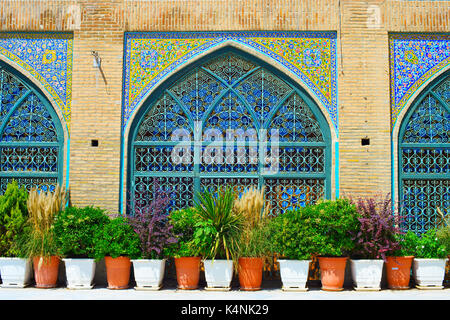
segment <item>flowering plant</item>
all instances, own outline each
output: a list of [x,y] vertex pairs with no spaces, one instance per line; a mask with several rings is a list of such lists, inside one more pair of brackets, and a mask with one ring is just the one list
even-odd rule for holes
[[167,215],[170,199],[166,192],[160,188],[158,184],[155,183],[152,201],[143,203],[135,200],[133,210],[129,210],[130,214],[127,215],[127,222],[134,230],[139,237],[140,241],[141,258],[146,259],[160,259],[167,256],[167,248],[170,244],[178,242],[173,232],[173,226],[168,219]]
[[436,235],[436,229],[432,228],[427,231],[420,236],[416,234],[412,231],[408,231],[406,234],[398,236],[399,241],[401,248],[396,253],[397,256],[404,256],[411,255],[417,258],[433,259],[440,258],[445,258],[447,255],[446,246],[442,243],[441,243]]
[[356,202],[356,208],[360,216],[358,218],[360,225],[358,229],[352,233],[352,240],[356,242],[352,253],[353,258],[374,259],[381,259],[386,260],[386,254],[391,251],[401,249],[396,236],[402,232],[394,225],[396,223],[392,208],[392,202],[389,194],[383,200],[376,198],[359,198]]

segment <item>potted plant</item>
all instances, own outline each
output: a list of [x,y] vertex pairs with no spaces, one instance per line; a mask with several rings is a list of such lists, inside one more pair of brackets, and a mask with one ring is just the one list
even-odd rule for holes
[[271,220],[270,224],[271,234],[271,239],[273,246],[273,251],[277,258],[277,262],[279,263],[281,280],[283,285],[282,290],[307,291],[306,287],[314,244],[311,242],[312,228],[302,210],[289,210]]
[[17,246],[17,240],[22,234],[26,222],[28,218],[27,204],[28,194],[24,187],[19,188],[18,183],[14,180],[8,184],[5,193],[0,198],[0,275],[2,280],[1,287],[24,287],[28,285],[31,279],[31,262],[28,258],[23,258],[21,251]]
[[436,235],[436,228],[431,228],[420,236],[417,235],[410,230],[408,236],[415,245],[411,250],[414,257],[412,269],[417,288],[422,289],[442,289],[445,275],[445,267],[447,259],[447,253],[445,245],[441,243]]
[[388,288],[396,290],[404,290],[409,289],[412,262],[414,258],[414,253],[417,239],[415,234],[412,232],[398,232],[395,236],[396,240],[399,244],[399,248],[394,248],[386,253],[386,264],[385,262]]
[[233,274],[233,261],[236,260],[236,255],[238,248],[238,241],[242,231],[243,223],[243,216],[234,209],[235,192],[230,187],[215,193],[206,190],[198,194],[197,200],[195,202],[199,220],[195,226],[194,239],[194,244],[200,248],[200,252],[204,259],[205,278],[207,282],[207,286],[206,290],[229,290]]
[[178,289],[189,290],[197,289],[200,275],[200,267],[201,261],[200,250],[194,243],[194,238],[195,226],[199,220],[197,210],[193,207],[180,210],[174,210],[169,215],[169,221],[173,226],[173,230],[177,238],[177,242],[169,246],[168,251],[168,255],[174,258],[178,285]]
[[238,244],[238,272],[240,285],[240,289],[244,291],[256,291],[261,289],[262,279],[262,274],[264,263],[268,261],[272,251],[272,244],[270,239],[269,212],[269,208],[266,204],[264,188],[259,190],[253,187],[246,190],[235,202],[235,210],[244,216],[244,224]]
[[61,253],[56,241],[54,230],[54,224],[55,218],[62,210],[67,202],[66,193],[63,188],[57,185],[54,190],[45,192],[42,190],[39,191],[35,188],[31,189],[28,196],[27,205],[29,217],[25,226],[23,235],[20,240],[20,246],[26,256],[32,260],[34,269],[34,276],[37,288],[52,288],[57,286],[58,274]]
[[154,192],[152,201],[142,205],[135,202],[132,207],[133,209],[127,218],[127,222],[134,230],[139,237],[140,243],[140,256],[132,261],[134,276],[136,283],[135,289],[140,290],[159,290],[162,286],[165,269],[165,264],[168,253],[167,251],[169,246],[176,243],[177,239],[173,232],[173,225],[168,221],[167,212],[170,200],[166,193],[157,186]]
[[359,228],[358,213],[354,204],[348,199],[338,199],[336,200],[323,200],[314,205],[308,206],[301,209],[311,225],[312,231],[311,240],[315,246],[313,254],[318,256],[322,287],[322,290],[329,291],[342,291],[345,278],[345,270],[348,257],[355,245],[351,235],[355,233]]
[[398,232],[396,227],[392,210],[392,200],[388,194],[384,200],[373,198],[359,198],[356,203],[356,207],[360,215],[358,218],[360,225],[357,231],[352,234],[352,240],[356,243],[351,255],[351,268],[352,278],[355,285],[355,290],[381,290],[381,284],[384,262],[386,259],[386,252],[398,248],[399,244],[396,240],[395,236]]
[[125,289],[129,286],[131,263],[131,259],[137,258],[140,254],[139,248],[140,244],[139,236],[134,231],[132,227],[127,222],[126,218],[122,216],[112,216],[110,220],[106,222],[96,235],[94,240],[96,244],[94,257],[97,262],[104,257],[106,269],[108,289]]
[[82,208],[76,207],[68,207],[55,217],[54,230],[57,246],[59,247],[65,266],[66,272],[67,288],[72,289],[92,289],[96,265],[94,260],[96,243],[94,240],[96,235],[101,229],[103,225],[109,222],[109,218],[103,209],[87,206]]
[[437,211],[441,216],[442,220],[437,229],[436,234],[437,237],[439,242],[443,244],[447,253],[448,260],[450,260],[450,215],[444,215],[440,208],[438,207],[437,206]]

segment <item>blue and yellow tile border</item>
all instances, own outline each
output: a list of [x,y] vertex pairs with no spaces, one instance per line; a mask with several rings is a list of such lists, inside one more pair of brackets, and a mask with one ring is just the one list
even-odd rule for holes
[[189,62],[192,58],[228,41],[233,41],[257,51],[287,68],[304,83],[323,105],[328,113],[337,135],[338,130],[336,44],[336,32],[311,32],[245,31],[243,32],[133,32],[125,33],[124,48],[124,64],[122,116],[122,129],[124,133],[133,114],[149,92],[174,70],[178,67]]
[[25,70],[45,89],[59,109],[64,118],[68,133],[70,134],[71,104],[72,96],[72,78],[73,56],[73,33],[41,32],[0,32],[0,55],[13,62]]
[[415,93],[437,73],[450,65],[450,34],[398,33],[391,33],[389,37],[390,70],[391,102],[391,132],[393,132],[403,108],[406,106]]

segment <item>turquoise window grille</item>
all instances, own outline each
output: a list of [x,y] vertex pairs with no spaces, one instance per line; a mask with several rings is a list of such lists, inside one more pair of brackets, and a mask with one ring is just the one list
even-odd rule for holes
[[0,61],[0,193],[4,193],[8,184],[14,179],[18,182],[19,186],[24,186],[28,190],[34,187],[44,190],[52,190],[61,179],[62,172],[64,139],[61,123],[51,105],[36,86],[15,70]]
[[172,199],[171,206],[176,209],[192,206],[196,192],[204,189],[215,190],[219,187],[229,185],[239,192],[250,186],[265,186],[266,196],[271,205],[271,213],[275,215],[287,209],[311,204],[322,198],[330,198],[330,184],[331,158],[330,145],[331,141],[329,127],[319,108],[301,87],[266,63],[236,49],[227,48],[207,57],[171,77],[151,96],[137,114],[130,130],[128,153],[128,199],[132,205],[144,206],[152,198],[152,185],[156,182],[170,194]]
[[421,234],[438,225],[441,220],[436,208],[438,207],[444,212],[448,211],[450,204],[450,73],[449,71],[428,86],[414,103],[406,115],[400,128],[399,141],[399,194],[401,214],[404,220],[403,227],[416,233]]

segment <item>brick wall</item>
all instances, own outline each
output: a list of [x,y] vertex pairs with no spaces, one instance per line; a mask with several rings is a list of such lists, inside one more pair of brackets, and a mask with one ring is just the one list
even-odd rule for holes
[[[118,210],[120,161],[120,124],[122,84],[123,38],[124,31],[197,31],[250,30],[330,30],[338,32],[338,79],[340,135],[340,194],[364,195],[379,191],[389,192],[391,187],[390,120],[388,32],[450,32],[450,1],[416,1],[372,0],[368,1],[346,0],[176,0],[150,0],[146,1],[122,0],[112,1],[88,0],[12,0],[0,2],[0,31],[74,31],[73,93],[70,165],[70,185],[73,203],[77,205],[95,204],[112,211]],[[92,51],[97,51],[102,59],[101,70],[93,66]],[[360,146],[363,137],[370,137],[370,146]],[[99,147],[91,147],[91,139],[99,139]]]

